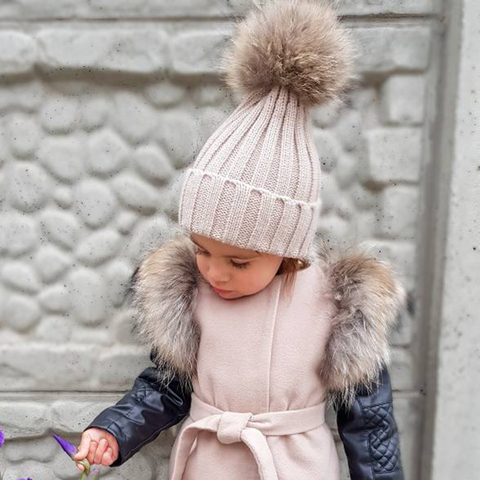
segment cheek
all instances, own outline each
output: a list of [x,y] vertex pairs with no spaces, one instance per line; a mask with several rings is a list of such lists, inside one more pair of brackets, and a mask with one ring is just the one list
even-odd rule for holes
[[257,293],[265,288],[272,281],[273,275],[272,273],[264,269],[260,269],[256,268],[242,274],[238,276],[239,283],[241,283],[242,288],[242,292],[246,294],[253,294]]
[[196,256],[197,266],[199,270],[202,275],[206,274],[207,270],[207,264],[203,256],[199,255]]

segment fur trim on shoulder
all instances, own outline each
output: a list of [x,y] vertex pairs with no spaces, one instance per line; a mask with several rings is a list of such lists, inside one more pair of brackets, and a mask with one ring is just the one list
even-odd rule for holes
[[306,106],[321,104],[338,97],[350,84],[354,77],[352,64],[354,55],[351,38],[348,31],[338,22],[336,13],[326,0],[268,0],[264,7],[252,9],[244,20],[240,23],[232,40],[231,48],[226,52],[221,68],[227,83],[234,91],[239,91],[245,94],[265,89],[270,90],[276,86],[285,87],[295,93]]
[[199,329],[193,317],[197,296],[200,273],[197,268],[193,245],[188,236],[181,235],[166,242],[163,246],[146,257],[132,277],[131,292],[132,304],[136,311],[137,317],[135,331],[153,350],[155,363],[162,367],[158,369],[159,379],[162,385],[168,385],[173,377],[177,377],[185,389],[191,388],[191,378],[196,375],[196,358],[200,338]]
[[374,388],[384,363],[389,366],[390,358],[389,337],[392,329],[395,325],[400,311],[406,304],[406,290],[396,277],[391,267],[387,262],[376,259],[359,247],[348,252],[336,251],[332,253],[322,249],[320,256],[325,263],[325,268],[331,295],[337,308],[336,314],[332,320],[332,332],[326,347],[325,356],[320,369],[320,374],[330,394],[330,401],[337,406],[342,403],[350,407],[354,400],[356,386],[362,385],[370,392]]
[[[336,248],[331,252],[323,245],[316,244],[317,258],[326,275],[327,296],[331,298],[336,308],[332,323],[332,328],[319,374],[328,392],[329,403],[351,405],[355,397],[357,385],[373,389],[384,363],[390,364],[389,336],[400,310],[406,302],[406,291],[387,262],[378,260],[358,247],[349,251]],[[159,381],[166,386],[175,376],[187,390],[191,389],[191,381],[196,375],[198,346],[200,341],[200,331],[194,315],[200,282],[204,281],[197,267],[194,245],[187,235],[182,234],[166,242],[163,246],[149,254],[142,262],[132,278],[132,303],[137,312],[137,323],[135,329],[143,341],[151,347],[158,367]]]

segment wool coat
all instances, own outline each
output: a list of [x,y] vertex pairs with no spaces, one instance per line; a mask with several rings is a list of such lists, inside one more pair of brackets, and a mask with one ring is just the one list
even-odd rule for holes
[[406,299],[405,291],[389,265],[358,249],[349,252],[331,251],[319,246],[317,258],[309,267],[298,272],[291,296],[287,295],[283,286],[284,275],[278,275],[258,294],[231,300],[220,298],[202,277],[196,265],[194,246],[187,236],[180,235],[147,256],[135,273],[132,289],[132,301],[138,312],[136,330],[153,350],[155,363],[160,365],[158,382],[167,385],[174,377],[193,389],[190,413],[179,432],[171,453],[169,478],[173,480],[232,479],[312,479],[339,480],[338,458],[330,429],[324,420],[326,407],[331,404],[351,405],[357,387],[371,388],[378,377],[383,364],[389,364],[389,334]]

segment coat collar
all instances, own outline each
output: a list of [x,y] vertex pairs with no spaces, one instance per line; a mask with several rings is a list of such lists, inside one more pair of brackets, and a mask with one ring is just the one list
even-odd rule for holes
[[[327,279],[327,287],[336,307],[336,312],[332,320],[332,328],[319,374],[333,403],[351,405],[355,395],[355,388],[361,384],[368,389],[372,388],[384,364],[390,364],[389,337],[392,329],[395,325],[400,310],[406,304],[406,292],[388,263],[376,259],[358,247],[346,250],[332,250],[318,243],[316,253]],[[133,275],[130,290],[132,303],[137,312],[134,330],[152,350],[160,383],[165,386],[175,377],[187,391],[191,388],[191,380],[196,374],[196,362],[200,333],[194,314],[200,283],[205,281],[197,268],[194,245],[186,234],[181,233],[147,255]]]

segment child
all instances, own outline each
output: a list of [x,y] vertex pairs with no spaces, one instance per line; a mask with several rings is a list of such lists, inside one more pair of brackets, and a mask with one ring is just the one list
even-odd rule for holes
[[155,367],[142,372],[131,392],[117,404],[101,413],[84,432],[76,460],[87,457],[95,463],[118,466],[165,429],[177,423],[188,414],[177,435],[170,458],[170,480],[310,479],[339,480],[339,462],[332,434],[325,421],[325,409],[332,404],[339,413],[337,419],[353,479],[403,479],[387,366],[389,359],[388,336],[405,301],[405,292],[388,265],[358,251],[338,256],[314,241],[320,206],[320,162],[314,147],[308,120],[308,107],[336,98],[351,80],[349,38],[326,3],[304,1],[272,2],[261,10],[252,12],[237,30],[227,72],[228,84],[247,95],[233,113],[208,140],[191,168],[187,170],[180,199],[179,221],[183,231],[141,262],[132,280],[133,303],[138,312],[137,331],[151,348]]

